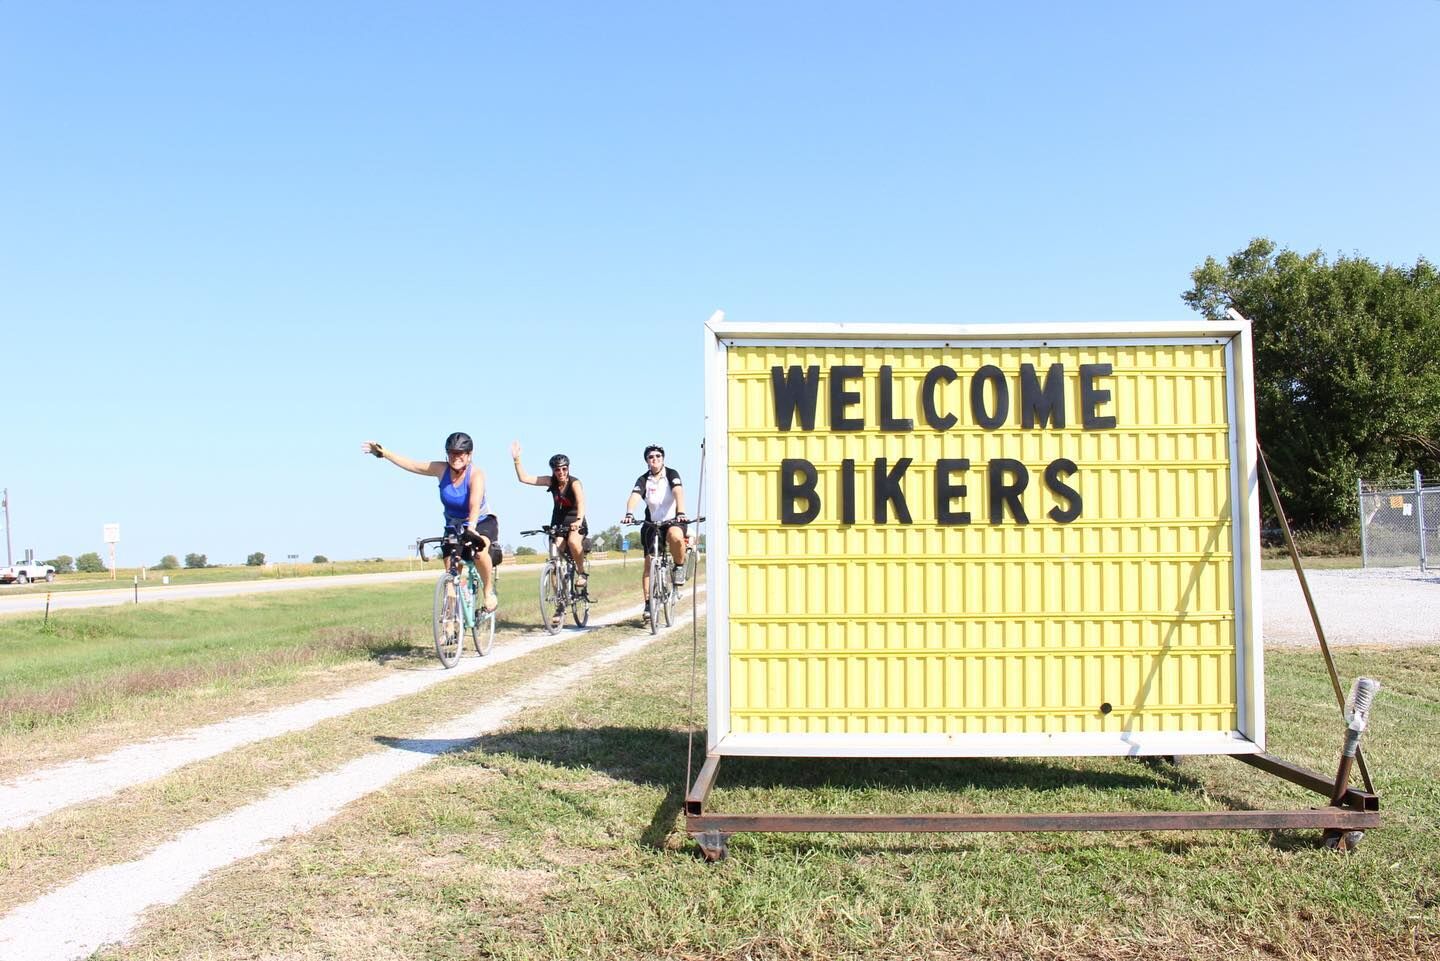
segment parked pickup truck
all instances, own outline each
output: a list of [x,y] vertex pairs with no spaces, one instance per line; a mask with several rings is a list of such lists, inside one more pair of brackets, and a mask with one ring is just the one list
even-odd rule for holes
[[30,562],[6,567],[0,567],[0,583],[16,583],[23,584],[42,579],[48,582],[53,582],[55,578],[55,568],[51,565],[34,562]]

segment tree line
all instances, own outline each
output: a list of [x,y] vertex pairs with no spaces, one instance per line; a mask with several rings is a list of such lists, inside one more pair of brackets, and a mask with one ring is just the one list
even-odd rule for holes
[[[66,554],[61,554],[43,563],[53,566],[58,573],[101,573],[109,569],[97,552],[87,552],[76,557]],[[183,564],[184,569],[202,569],[218,565],[210,565],[207,554],[192,552],[184,555]],[[150,566],[148,570],[169,571],[182,569],[182,562],[176,555],[166,554],[155,564]],[[265,562],[265,553],[255,552],[247,556],[246,566],[263,566]],[[330,563],[326,555],[316,554],[311,561],[316,564]]]
[[1193,285],[1181,298],[1210,320],[1221,320],[1232,307],[1253,323],[1258,436],[1291,523],[1310,529],[1347,527],[1357,523],[1357,478],[1384,480],[1409,477],[1415,469],[1433,476],[1440,468],[1440,276],[1423,256],[1413,266],[1380,264],[1358,255],[1328,259],[1319,251],[1301,255],[1260,237],[1222,262],[1209,257],[1191,273]]

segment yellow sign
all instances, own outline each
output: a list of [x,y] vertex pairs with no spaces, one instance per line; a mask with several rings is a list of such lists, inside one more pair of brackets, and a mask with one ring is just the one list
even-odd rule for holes
[[1258,555],[1247,327],[1183,325],[1093,329],[967,328],[741,328],[711,319],[706,442],[723,478],[708,510],[711,520],[711,749],[732,754],[953,756],[989,754],[1230,753],[1258,750],[1264,743],[1253,561]]

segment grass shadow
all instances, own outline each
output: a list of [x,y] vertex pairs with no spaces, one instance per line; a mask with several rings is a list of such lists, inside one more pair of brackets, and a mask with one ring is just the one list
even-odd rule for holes
[[[726,758],[716,788],[725,792],[785,790],[819,792],[980,793],[982,808],[986,794],[999,801],[1004,793],[1027,792],[1038,803],[1026,809],[1049,811],[1070,792],[1146,792],[1159,790],[1206,799],[1234,810],[1254,810],[1257,805],[1237,797],[1219,794],[1197,773],[1162,762],[1130,758],[833,759],[827,758]],[[680,816],[688,787],[686,766],[687,734],[674,730],[615,726],[592,728],[523,728],[467,739],[413,739],[380,737],[375,740],[390,747],[436,755],[461,751],[477,764],[487,755],[504,754],[557,767],[589,771],[666,792],[639,836],[640,843],[652,849],[665,849]],[[1315,839],[1290,832],[1266,832],[1268,846],[1283,850],[1313,847]],[[1208,842],[1191,837],[1167,837],[1155,846],[1179,853]],[[1133,798],[1117,798],[1112,810],[1137,810]],[[697,741],[692,779],[703,758],[703,742]],[[823,800],[816,797],[809,809],[821,809]]]

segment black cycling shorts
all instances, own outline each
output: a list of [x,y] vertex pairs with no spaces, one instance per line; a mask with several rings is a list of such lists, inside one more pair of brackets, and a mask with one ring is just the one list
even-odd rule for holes
[[[486,538],[489,545],[489,552],[493,565],[499,565],[503,559],[503,553],[498,541],[498,520],[493,514],[478,522],[468,538],[462,538],[461,549],[461,557],[466,561],[474,560],[476,544],[472,538],[476,535]],[[451,552],[449,545],[442,542],[442,553],[448,557]]]
[[[649,556],[653,555],[653,539],[659,525],[649,521],[643,521],[641,527],[641,539],[644,555]],[[688,522],[679,525],[683,536],[688,530]]]

